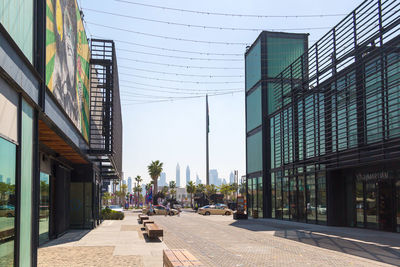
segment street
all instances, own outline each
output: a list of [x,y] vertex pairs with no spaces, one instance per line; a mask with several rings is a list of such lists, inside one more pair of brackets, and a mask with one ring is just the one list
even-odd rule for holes
[[396,234],[365,230],[331,227],[264,219],[256,219],[236,221],[230,216],[204,216],[191,212],[184,212],[179,216],[152,216],[151,218],[164,229],[164,240],[150,241],[143,237],[143,232],[136,219],[137,213],[125,212],[126,218],[122,221],[106,221],[99,227],[91,231],[73,231],[39,249],[38,266],[162,266],[162,252],[163,248],[178,249],[187,249],[206,266],[360,266],[379,266],[400,265],[400,236]]

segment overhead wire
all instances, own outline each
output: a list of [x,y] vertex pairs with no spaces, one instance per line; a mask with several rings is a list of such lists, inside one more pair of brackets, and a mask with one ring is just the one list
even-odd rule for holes
[[330,27],[316,27],[294,28],[273,28],[269,29],[257,28],[248,28],[232,27],[212,26],[202,25],[190,24],[180,23],[168,21],[159,20],[127,15],[105,11],[98,10],[87,8],[85,10],[92,12],[127,18],[131,19],[151,22],[171,25],[176,26],[180,26],[192,28],[210,29],[217,30],[243,31],[261,31],[265,30],[272,31],[289,31],[312,30],[319,30],[330,29]]
[[154,8],[165,10],[169,10],[183,12],[198,14],[208,15],[223,16],[242,17],[263,18],[310,18],[327,17],[344,16],[348,14],[317,14],[303,15],[305,14],[299,15],[267,15],[245,14],[241,14],[223,13],[203,11],[191,10],[184,9],[174,8],[163,6],[153,5],[135,2],[123,0],[115,0],[116,2],[120,2],[129,4]]
[[[155,73],[162,74],[180,76],[195,77],[214,78],[227,78],[244,77],[244,75],[225,75],[197,74],[189,74],[170,72],[166,72],[158,71],[147,69],[138,68],[123,66],[118,66],[118,68],[123,69],[134,70],[138,71]],[[121,74],[123,73],[118,73]]]
[[90,22],[87,21],[87,23],[92,25],[110,29],[133,33],[136,34],[147,36],[158,38],[173,40],[197,43],[213,44],[224,45],[238,45],[242,46],[244,45],[248,45],[248,43],[238,42],[230,42],[210,41],[198,40],[181,38],[159,35],[148,33],[140,32],[132,30],[117,27],[109,26],[101,24]]
[[[121,90],[121,92],[133,93],[134,92],[137,90],[141,91],[152,92],[158,92],[175,94],[180,95],[178,94],[193,95],[197,95],[209,92],[213,92],[213,89],[209,90],[197,90],[193,91],[185,89],[176,90],[176,89],[167,90],[163,90],[151,88],[144,88],[135,86],[120,84],[121,89],[122,88],[129,88],[135,91],[131,91]],[[243,92],[243,89],[237,88],[234,88],[230,89],[222,89],[226,92],[238,90],[242,90]]]
[[225,91],[230,90],[228,91],[237,90],[244,90],[241,88],[233,88],[215,89],[208,89],[204,90],[193,88],[185,88],[185,89],[177,87],[162,86],[154,84],[139,83],[137,82],[130,81],[124,80],[120,80],[120,82],[126,82],[130,84],[135,84],[139,85],[152,87],[159,88],[168,89],[172,89],[178,91],[184,91],[189,92],[187,91],[196,92],[216,92]]
[[164,81],[180,83],[202,84],[242,84],[245,82],[243,81],[193,81],[179,80],[165,79],[153,77],[139,75],[133,74],[123,74],[132,77],[136,77],[151,80]]
[[128,58],[118,56],[118,60],[119,59],[130,61],[143,63],[159,65],[173,67],[185,68],[190,69],[190,68],[203,69],[211,69],[230,70],[241,70],[244,68],[232,67],[221,67],[205,66],[201,66],[185,65],[181,65],[165,63],[160,62],[148,61],[141,60]]

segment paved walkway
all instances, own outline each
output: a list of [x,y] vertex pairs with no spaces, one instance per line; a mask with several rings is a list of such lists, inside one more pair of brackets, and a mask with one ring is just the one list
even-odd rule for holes
[[155,267],[162,266],[162,252],[166,247],[165,243],[158,240],[154,241],[150,241],[144,238],[141,228],[137,221],[137,215],[132,213],[126,213],[125,219],[121,221],[105,221],[97,228],[91,231],[84,231],[74,230],[57,239],[47,243],[43,247],[39,248],[38,255],[38,266],[49,267],[87,267],[134,266]]
[[341,266],[400,266],[400,234],[350,228],[330,227],[265,219],[253,219],[236,221],[230,216],[203,216],[185,211],[181,216],[152,216],[153,220],[164,228],[164,241],[150,242],[144,238],[141,228],[137,221],[137,213],[127,212],[124,221],[106,221],[99,227],[91,231],[71,231],[59,239],[49,242],[43,247],[39,249],[38,265],[47,267],[76,266],[144,266],[155,267],[162,266],[162,249],[168,248],[187,249],[207,266],[229,267],[242,266]]

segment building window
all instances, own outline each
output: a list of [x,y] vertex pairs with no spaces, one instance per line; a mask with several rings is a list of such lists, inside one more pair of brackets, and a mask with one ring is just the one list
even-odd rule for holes
[[397,207],[396,218],[397,216],[397,232],[400,232],[400,177],[397,177],[396,188]]
[[276,218],[275,209],[276,196],[275,183],[275,174],[273,173],[271,173],[271,216],[272,218]]
[[306,198],[305,181],[304,174],[300,174],[302,175],[298,175],[298,210],[299,214],[298,216],[298,220],[302,222],[306,222],[306,216],[307,212],[306,207]]
[[40,196],[39,219],[39,244],[42,244],[48,240],[49,240],[49,215],[50,185],[50,177],[48,174],[41,172],[40,175]]
[[307,187],[306,185],[307,190],[306,194],[307,198],[307,221],[311,223],[315,223],[316,221],[316,202],[315,183],[315,174],[313,173],[307,173],[306,175],[306,179]]
[[356,216],[356,225],[359,227],[364,227],[364,185],[362,181],[356,181],[356,186],[355,184],[356,189],[355,194]]
[[259,171],[263,170],[262,169],[262,132],[260,131],[251,136],[247,137],[247,173],[251,173]]
[[257,177],[259,178],[255,178],[258,182],[257,187],[258,185],[257,191],[258,207],[258,215],[261,219],[263,216],[263,184],[262,177]]
[[1,138],[0,139],[0,230],[5,238],[2,241],[0,247],[0,266],[14,266],[14,252],[15,230],[15,202],[16,198],[15,194],[16,168],[16,145]]
[[276,177],[276,218],[278,219],[282,219],[283,216],[282,211],[282,176],[279,174],[281,173],[277,173],[275,177]]
[[297,185],[296,178],[295,176],[291,176],[290,179],[289,183],[290,185],[290,197],[289,201],[290,205],[290,217],[292,220],[296,220],[298,219],[297,208],[298,208],[297,203]]
[[283,219],[289,219],[289,180],[287,176],[286,176],[282,178],[282,190],[283,214]]
[[262,114],[261,109],[262,111],[261,92],[261,85],[251,93],[251,94],[246,97],[246,110],[247,132],[248,132],[261,125],[262,120]]
[[366,195],[365,193],[366,198],[365,201],[366,209],[365,209],[367,221],[366,220],[368,229],[369,228],[376,229],[378,228],[377,199],[377,194],[376,181],[374,180],[370,180],[366,182]]
[[317,178],[317,202],[318,200],[317,207],[317,215],[318,223],[321,224],[325,224],[327,223],[327,219],[326,190],[326,180],[325,173],[323,172],[319,172]]
[[250,89],[261,79],[261,43],[259,40],[251,49],[246,56],[245,61],[245,67],[246,91]]
[[22,100],[22,120],[21,124],[22,128],[21,149],[21,183],[20,206],[20,243],[20,266],[31,266],[31,254],[32,250],[31,246],[32,234],[32,184],[33,162],[32,158],[33,154],[33,110],[25,100]]

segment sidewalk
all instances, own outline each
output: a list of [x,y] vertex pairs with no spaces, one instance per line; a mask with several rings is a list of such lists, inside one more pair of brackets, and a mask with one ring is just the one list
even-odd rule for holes
[[38,252],[38,266],[43,267],[62,267],[66,266],[70,267],[113,266],[136,266],[153,267],[162,266],[162,251],[167,248],[165,244],[159,240],[153,241],[146,240],[143,236],[141,228],[137,221],[137,213],[133,213],[129,211],[125,213],[125,219],[121,221],[105,221],[97,228],[91,231],[85,230],[72,230],[63,236],[47,243],[40,248]]

